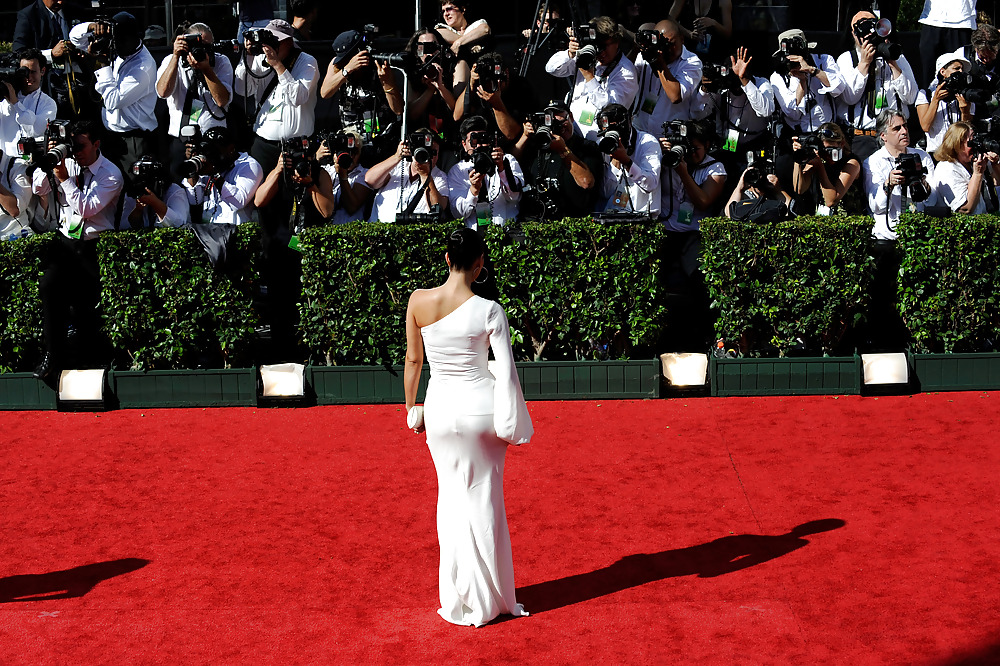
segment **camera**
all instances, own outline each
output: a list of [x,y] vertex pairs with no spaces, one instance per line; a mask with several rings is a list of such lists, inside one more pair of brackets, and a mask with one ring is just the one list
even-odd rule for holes
[[889,61],[897,61],[902,54],[902,46],[894,41],[895,34],[890,20],[885,18],[878,19],[872,18],[864,18],[857,21],[854,25],[853,30],[860,43],[867,41],[875,48],[877,56]]
[[599,129],[597,141],[600,150],[606,154],[610,155],[621,145],[628,145],[632,138],[628,110],[618,104],[610,104],[596,116]]
[[793,152],[793,159],[800,164],[804,164],[815,157],[815,151],[824,159],[828,158],[837,163],[843,156],[842,148],[827,148],[822,141],[833,141],[838,139],[837,135],[831,130],[827,128],[799,135],[798,140],[802,147],[801,149]]
[[895,159],[894,169],[901,171],[904,178],[903,187],[909,189],[910,197],[914,202],[923,202],[930,196],[930,187],[922,180],[927,172],[918,155],[914,153],[901,153]]
[[16,93],[22,93],[27,83],[30,73],[27,67],[20,66],[20,59],[16,54],[10,53],[0,54],[0,82],[10,83]]
[[406,143],[411,150],[411,156],[413,160],[420,164],[425,164],[431,161],[434,155],[434,147],[433,149],[434,138],[431,134],[421,133],[414,133],[409,135]]
[[[31,172],[36,168],[40,168],[49,173],[73,153],[72,136],[69,130],[70,121],[55,119],[48,122],[44,137],[40,143],[37,139],[23,139],[18,142],[19,149],[29,149],[29,152],[22,152],[22,155],[32,155],[27,167]],[[53,147],[47,148],[51,143],[55,143]]]
[[989,104],[995,102],[996,90],[996,84],[983,76],[979,76],[958,71],[953,73],[939,83],[940,87],[947,92],[950,96],[961,95],[968,101],[975,104]]
[[989,152],[1000,153],[1000,120],[992,117],[974,122],[974,136],[967,142],[974,158]]
[[806,59],[811,54],[807,43],[802,39],[797,37],[781,41],[779,50],[772,56],[776,70],[786,72],[791,72],[800,68],[800,63],[790,60],[788,56],[800,56]]
[[[239,44],[234,40],[220,40],[219,42],[211,43],[205,42],[202,35],[198,33],[181,35],[186,42],[188,51],[195,60],[200,62],[205,60],[211,54],[219,53],[224,54],[235,54],[239,52]],[[182,66],[188,67],[187,59],[181,59]]]
[[638,30],[635,34],[635,42],[646,61],[651,63],[663,52],[664,38],[657,30]]
[[496,134],[491,131],[474,131],[469,133],[469,143],[473,149],[473,153],[472,157],[474,170],[478,173],[485,175],[491,175],[496,172],[496,164],[492,157],[492,152],[496,144]]
[[703,86],[707,92],[718,93],[739,89],[741,85],[739,78],[735,75],[730,67],[725,65],[705,64],[703,67]]
[[407,52],[401,52],[397,53],[371,53],[372,60],[394,67],[410,70],[415,69],[416,61],[413,55]]
[[45,152],[45,144],[42,139],[30,137],[24,137],[19,139],[17,145],[18,153],[24,161],[31,163],[35,162],[37,158]]
[[689,127],[687,122],[678,120],[674,120],[663,123],[662,127],[663,135],[671,144],[671,148],[662,155],[662,164],[670,168],[676,168],[692,148],[689,136]]
[[747,151],[748,168],[744,176],[744,184],[748,187],[755,187],[760,188],[768,185],[767,176],[774,173],[774,161],[770,155],[765,150],[755,151]]
[[306,136],[302,136],[280,140],[280,150],[283,154],[285,159],[285,167],[286,171],[290,168],[301,178],[309,177],[312,173],[313,164],[310,138]]
[[476,66],[477,73],[479,80],[479,84],[487,93],[495,93],[499,88],[501,83],[505,82],[507,78],[503,65],[498,63],[486,66],[481,63]]
[[[104,19],[99,19],[92,22],[96,28],[86,33],[89,54],[101,60],[109,61],[114,59],[115,55],[114,40],[113,41],[114,22]],[[103,31],[99,33],[97,28],[99,28]]]
[[547,149],[550,145],[554,135],[561,135],[566,121],[556,118],[553,112],[550,110],[545,112],[535,113],[530,119],[535,129],[534,134],[530,137],[530,141],[537,147],[541,149]]
[[336,133],[325,137],[324,140],[334,156],[330,159],[330,163],[336,162],[342,169],[349,169],[353,161],[353,153],[358,150],[358,146],[355,136],[343,133]]
[[153,192],[158,198],[162,199],[167,187],[166,171],[163,165],[150,156],[144,155],[131,166],[132,181],[126,185],[126,195],[133,198],[137,198],[146,194],[147,188]]
[[186,145],[191,146],[191,157],[184,160],[178,168],[178,173],[183,177],[196,177],[202,175],[209,174],[211,169],[211,162],[205,154],[205,145],[199,125],[187,125],[180,128],[180,137]]
[[525,183],[522,191],[525,198],[522,210],[528,218],[543,221],[547,219],[559,219],[559,205],[557,200],[560,190],[560,183],[557,177],[539,178],[534,186]]
[[269,46],[277,51],[280,42],[275,35],[265,28],[253,28],[245,31],[244,36],[247,46],[248,53],[255,56],[263,53],[263,46]]
[[580,47],[576,54],[576,62],[578,69],[592,70],[596,67],[597,61],[597,54],[599,49],[598,42],[598,35],[595,27],[591,23],[586,25],[574,27],[574,35]]

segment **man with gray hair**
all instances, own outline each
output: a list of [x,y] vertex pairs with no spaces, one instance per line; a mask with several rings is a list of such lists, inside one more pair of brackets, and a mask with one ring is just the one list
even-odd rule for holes
[[194,23],[174,39],[172,54],[163,59],[157,71],[156,93],[159,97],[166,100],[169,121],[167,132],[173,138],[169,150],[169,162],[172,173],[177,177],[176,169],[184,158],[185,142],[181,137],[181,128],[188,126],[197,126],[203,134],[209,128],[226,126],[226,111],[232,98],[233,78],[233,67],[228,58],[214,53],[211,47],[215,40],[211,28],[203,23]]

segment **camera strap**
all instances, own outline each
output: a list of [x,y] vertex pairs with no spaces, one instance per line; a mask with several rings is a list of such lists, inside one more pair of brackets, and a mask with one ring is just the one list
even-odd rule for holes
[[[278,74],[272,69],[270,73],[271,77],[268,82],[258,103],[253,119],[256,120],[264,106],[278,84]],[[302,51],[296,48],[291,55],[290,61],[285,65],[287,70],[291,73]],[[249,67],[246,69],[249,71]]]
[[[434,177],[432,172],[425,181],[421,185],[409,202],[404,212],[407,215],[413,214],[416,208],[427,189],[431,180]],[[404,172],[403,178],[408,178],[410,174]]]

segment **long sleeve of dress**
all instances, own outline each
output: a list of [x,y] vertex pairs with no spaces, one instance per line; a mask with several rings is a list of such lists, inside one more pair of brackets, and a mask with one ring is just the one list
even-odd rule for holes
[[494,426],[498,437],[511,444],[518,445],[529,442],[534,431],[524,398],[513,357],[508,322],[504,311],[498,304],[494,304],[488,312],[486,325],[495,359],[493,373],[495,378],[494,393]]

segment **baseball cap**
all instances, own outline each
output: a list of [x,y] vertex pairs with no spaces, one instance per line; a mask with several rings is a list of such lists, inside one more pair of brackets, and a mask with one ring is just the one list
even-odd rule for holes
[[811,51],[817,48],[817,42],[806,42],[806,37],[804,33],[801,29],[790,29],[779,34],[778,39],[779,50],[783,41],[795,39],[799,39],[807,44],[807,46]]
[[294,28],[287,21],[280,19],[273,19],[263,28],[273,34],[279,42],[288,39],[294,39]]

